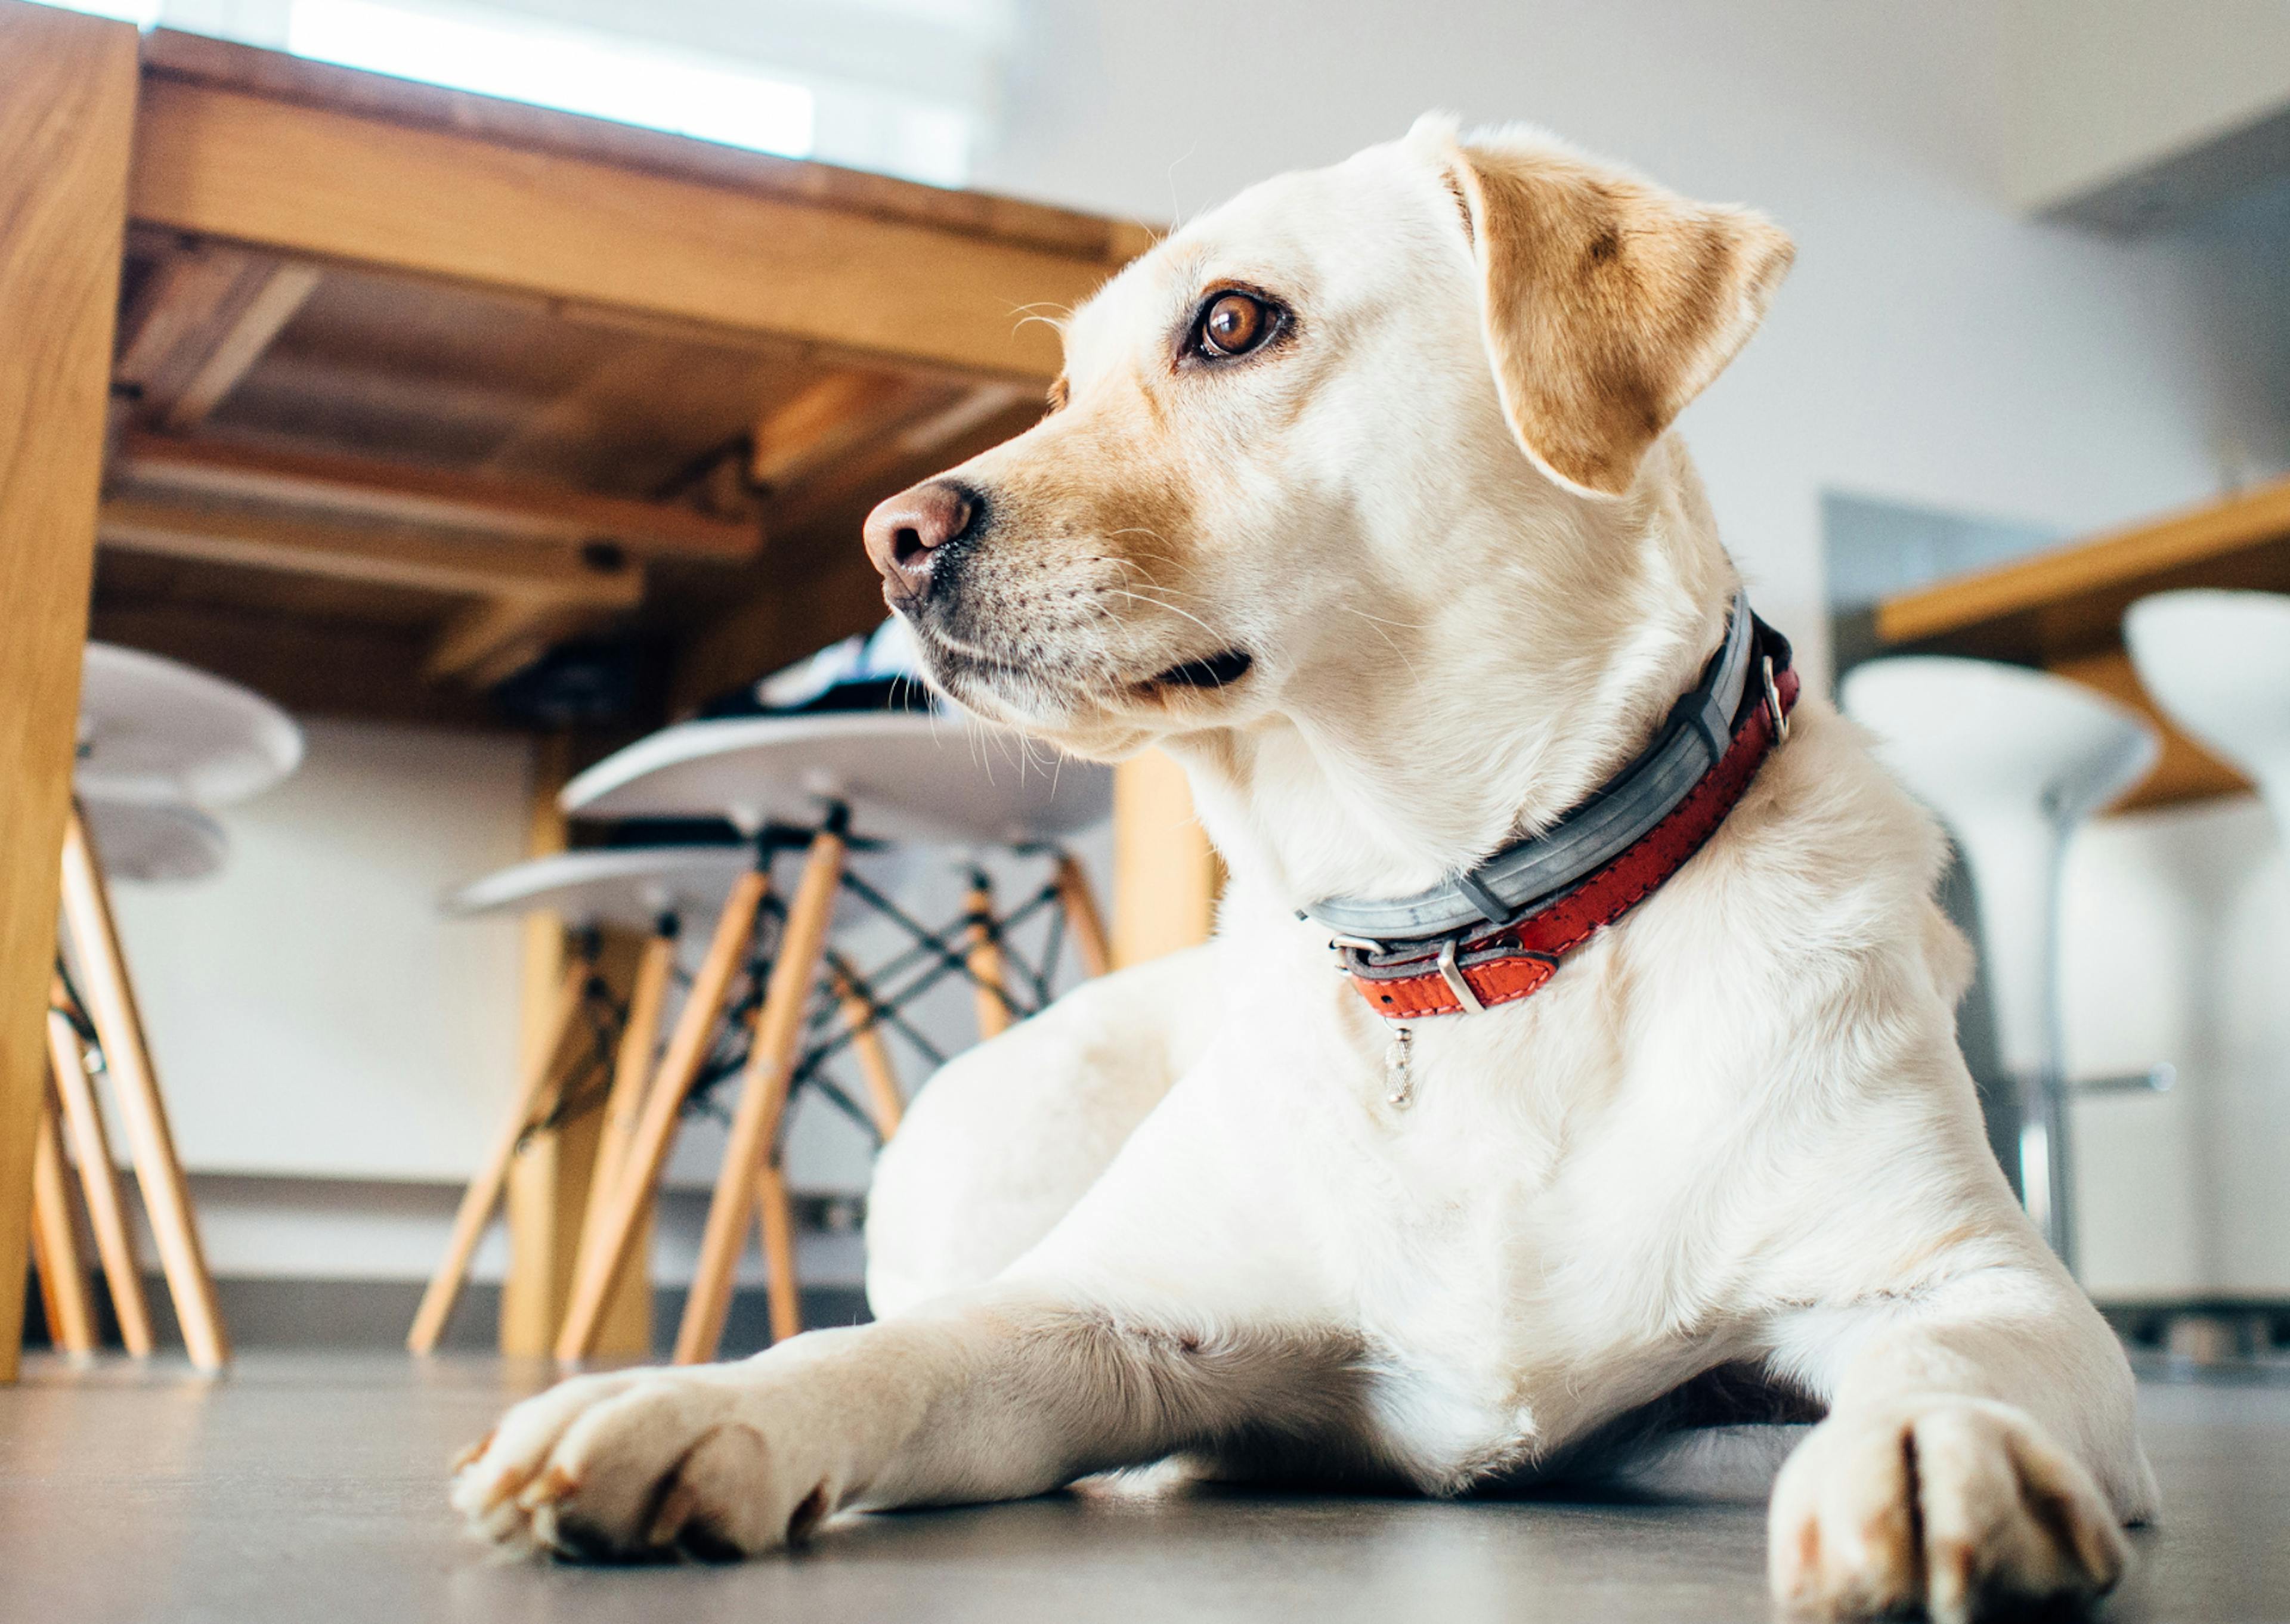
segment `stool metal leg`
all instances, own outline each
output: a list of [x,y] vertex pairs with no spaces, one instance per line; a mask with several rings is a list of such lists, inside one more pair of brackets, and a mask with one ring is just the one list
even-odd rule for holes
[[80,1255],[52,1099],[44,1102],[36,1132],[33,1172],[33,1239],[51,1336],[59,1348],[77,1355],[93,1354],[98,1347],[87,1277]]
[[192,1364],[204,1371],[219,1370],[229,1359],[230,1350],[212,1281],[204,1259],[186,1181],[174,1148],[95,852],[76,805],[68,822],[62,860],[62,907],[84,998],[110,1076],[141,1193]]
[[[736,1269],[766,1161],[773,1159],[810,996],[820,972],[845,855],[842,820],[837,819],[814,836],[789,910],[751,1044],[743,1085],[703,1236],[698,1265],[674,1351],[676,1363],[693,1364],[713,1357],[720,1342]],[[786,1292],[774,1292],[774,1305],[792,1296],[792,1279]]]
[[407,1338],[407,1348],[419,1356],[435,1350],[464,1283],[473,1255],[500,1200],[518,1145],[537,1117],[557,1069],[557,1059],[566,1036],[579,1020],[595,966],[586,957],[576,956],[564,971],[552,1004],[545,1040],[537,1046],[499,1132],[466,1190],[457,1212],[446,1253],[428,1285]]
[[148,1357],[155,1346],[148,1306],[103,1122],[86,1068],[85,1052],[69,1017],[58,1006],[64,992],[60,983],[52,991],[47,1025],[51,1066],[106,1283],[125,1349],[135,1357]]
[[559,1361],[576,1362],[591,1353],[607,1303],[645,1210],[654,1196],[682,1106],[704,1061],[734,980],[750,949],[757,917],[768,891],[768,875],[759,868],[741,876],[726,901],[713,938],[652,1084],[644,1094],[641,1116],[612,1188],[600,1192],[606,1202],[590,1249],[586,1227],[570,1300],[556,1350]]
[[1108,973],[1111,967],[1109,943],[1102,917],[1087,878],[1077,860],[1070,853],[1061,853],[1058,859],[1054,881],[1077,956],[1081,961],[1085,975],[1093,979]]

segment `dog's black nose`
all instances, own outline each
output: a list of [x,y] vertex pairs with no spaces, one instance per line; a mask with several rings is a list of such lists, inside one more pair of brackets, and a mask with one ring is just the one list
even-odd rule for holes
[[863,532],[867,554],[898,600],[916,601],[930,590],[940,548],[971,529],[982,506],[976,493],[946,480],[932,480],[910,488],[877,506],[864,523]]

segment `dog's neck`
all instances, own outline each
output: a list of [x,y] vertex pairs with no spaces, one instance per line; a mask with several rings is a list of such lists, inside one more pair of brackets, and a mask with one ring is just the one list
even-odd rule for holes
[[1168,741],[1191,779],[1197,812],[1238,883],[1293,909],[1325,896],[1398,897],[1426,888],[1574,808],[1639,751],[1718,646],[1738,577],[1719,544],[1698,484],[1681,451],[1665,442],[1629,502],[1552,506],[1529,521],[1496,510],[1447,516],[1445,523],[1482,532],[1485,567],[1479,588],[1437,600],[1407,591],[1404,578],[1375,582],[1357,641],[1294,680],[1281,713],[1243,730],[1212,730]]

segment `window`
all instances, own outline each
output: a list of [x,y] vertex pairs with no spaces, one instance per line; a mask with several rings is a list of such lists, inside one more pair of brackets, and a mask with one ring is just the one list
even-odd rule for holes
[[293,0],[286,45],[298,55],[788,156],[807,156],[813,149],[815,97],[803,86],[645,42],[503,15],[412,9],[372,0]]

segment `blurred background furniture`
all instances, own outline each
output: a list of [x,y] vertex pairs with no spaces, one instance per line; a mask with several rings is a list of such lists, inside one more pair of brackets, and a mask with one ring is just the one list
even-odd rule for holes
[[[445,1256],[430,1281],[406,1340],[410,1352],[434,1352],[486,1226],[506,1194],[512,1159],[529,1136],[598,1113],[585,1212],[596,1214],[598,1193],[612,1187],[642,1109],[685,923],[711,917],[755,860],[746,844],[698,844],[563,852],[529,860],[476,880],[444,900],[447,911],[463,918],[537,913],[554,916],[570,936],[561,983],[502,1125],[463,1196]],[[650,1276],[637,1246],[613,1285],[601,1351],[642,1355],[650,1347]],[[601,959],[607,928],[642,942],[617,995]]]
[[[9,43],[0,169],[28,188],[0,277],[0,329],[58,336],[0,357],[0,403],[13,438],[0,468],[0,551],[9,568],[11,626],[0,676],[20,696],[4,739],[29,766],[0,788],[0,1279],[21,1273],[42,1076],[16,1063],[35,1053],[52,966],[18,945],[49,935],[80,650],[85,630],[245,683],[298,714],[621,740],[659,726],[708,696],[881,616],[878,584],[855,541],[860,519],[879,499],[1029,425],[1061,361],[1054,330],[1012,313],[1075,306],[1151,238],[1130,223],[789,160],[204,39],[0,3]],[[1143,940],[1164,948],[1205,930],[1213,867],[1189,816],[1167,815],[1166,768],[1162,790],[1123,847],[1154,891],[1197,901]],[[553,1329],[555,1274],[571,1242],[519,1247],[509,1293]],[[0,1380],[15,1371],[16,1309],[0,1306]],[[516,1164],[551,1163],[542,1133]]]
[[2124,633],[2139,677],[2166,714],[2207,749],[2246,775],[2254,783],[2286,839],[2290,839],[2290,596],[2262,592],[2192,589],[2155,595],[2134,603],[2124,617]]
[[[177,880],[197,877],[220,867],[227,849],[222,829],[201,808],[228,805],[263,792],[292,772],[302,758],[301,730],[275,705],[243,687],[163,657],[93,643],[84,652],[75,792],[61,857],[61,930],[46,1025],[55,1100],[68,1125],[92,1228],[125,1347],[139,1356],[153,1348],[149,1319],[92,1076],[107,1078],[191,1363],[212,1371],[227,1362],[230,1349],[110,905],[108,879]],[[75,1308],[79,1274],[52,1120],[44,1115],[36,1155],[36,1218],[51,1316],[67,1343],[93,1348],[84,1312]]]
[[2075,1257],[2065,1067],[2059,1008],[2060,872],[2067,844],[2081,823],[2133,788],[2153,765],[2158,748],[2154,731],[2130,709],[2056,676],[1993,662],[1928,656],[1873,660],[1853,668],[1841,687],[1844,710],[1878,735],[1879,757],[1945,822],[1972,876],[1977,906],[1981,958],[1992,999],[2000,1060],[2021,1091],[2018,1180],[2024,1204],[2056,1252],[2073,1268]]
[[2125,805],[2157,805],[2237,792],[2251,787],[2237,766],[2180,728],[2150,697],[2125,644],[2125,612],[2139,599],[2190,588],[2290,593],[2290,480],[2278,480],[2209,503],[1895,596],[1878,605],[1873,631],[1885,652],[1957,654],[2046,668],[2142,711],[2157,729],[2162,748],[2153,771]]
[[[561,797],[567,814],[584,820],[720,818],[757,844],[757,865],[733,891],[654,1081],[608,1201],[584,1245],[556,1352],[568,1361],[593,1354],[604,1301],[654,1197],[676,1126],[721,1027],[741,1042],[741,1090],[674,1355],[680,1363],[711,1359],[720,1345],[736,1267],[759,1212],[775,1340],[800,1330],[792,1225],[781,1151],[789,1101],[798,1085],[828,1086],[820,1064],[840,1047],[853,1047],[872,1081],[878,1136],[896,1130],[898,1092],[878,1040],[882,1030],[900,1031],[933,1063],[943,1056],[900,1017],[902,1007],[949,973],[974,982],[982,1036],[1047,1002],[1063,937],[1072,935],[1087,973],[1102,972],[1109,956],[1099,913],[1077,863],[1050,842],[1108,814],[1111,774],[1085,763],[1040,763],[1018,736],[934,707],[771,715],[688,722],[641,740],[573,779]],[[974,868],[962,917],[937,930],[912,917],[853,860],[868,849],[944,845],[1042,852],[1052,872],[1037,894],[1002,912]],[[884,964],[862,969],[830,948],[838,901],[898,927],[906,946]],[[798,848],[805,853],[799,880],[782,909],[768,891],[772,854]],[[1047,913],[1052,927],[1035,964],[1013,951],[1013,932],[1035,913]],[[734,997],[735,965],[750,958],[751,1009]],[[761,927],[769,927],[769,950],[754,948]]]

